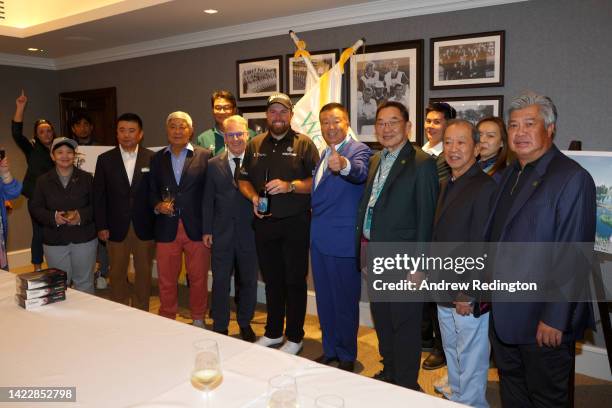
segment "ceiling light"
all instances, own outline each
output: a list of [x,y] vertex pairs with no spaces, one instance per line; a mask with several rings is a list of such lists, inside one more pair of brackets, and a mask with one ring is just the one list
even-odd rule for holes
[[33,52],[40,51],[38,50],[40,49],[31,47],[27,49],[28,51]]
[[212,9],[208,9],[204,10],[205,13],[210,14],[214,14],[218,13],[218,10]]

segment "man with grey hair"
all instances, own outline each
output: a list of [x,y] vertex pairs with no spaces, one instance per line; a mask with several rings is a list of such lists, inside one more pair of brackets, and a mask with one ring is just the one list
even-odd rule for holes
[[237,319],[242,339],[251,342],[255,341],[255,335],[250,324],[255,310],[257,290],[257,260],[254,231],[252,226],[254,217],[251,202],[241,194],[238,188],[238,178],[249,136],[248,122],[242,117],[234,114],[223,121],[225,151],[209,160],[204,199],[204,243],[207,248],[212,248],[212,270],[213,278],[211,312],[213,320],[213,331],[227,335],[230,315],[230,291],[232,270],[234,274],[235,293],[240,293],[240,300],[237,304]]
[[[549,97],[528,93],[513,100],[508,113],[508,138],[510,148],[518,158],[504,173],[493,201],[491,212],[485,228],[486,237],[493,242],[529,243],[532,248],[536,242],[592,243],[595,236],[596,206],[594,181],[586,170],[558,150],[553,141],[556,130],[557,109]],[[504,407],[557,407],[570,405],[568,390],[573,371],[575,342],[593,322],[591,304],[566,302],[561,299],[545,302],[499,302],[493,297],[490,336],[494,357],[499,370],[502,403]],[[552,256],[545,265],[513,259],[509,261],[500,254],[504,244],[496,244],[497,253],[493,268],[493,279],[500,278],[506,262],[512,264],[512,269],[544,281],[559,272],[556,256]],[[576,275],[589,273],[587,268],[577,268],[571,272]]]
[[178,307],[177,298],[177,281],[182,265],[182,254],[184,253],[190,292],[190,308],[194,326],[203,327],[207,301],[207,278],[210,260],[210,250],[204,246],[202,229],[203,221],[202,206],[208,160],[210,156],[210,150],[197,146],[193,146],[190,141],[193,135],[193,125],[191,117],[186,112],[176,111],[167,116],[166,129],[169,145],[152,156],[150,167],[150,204],[155,210],[155,226],[156,254],[160,303],[159,315],[175,320]]
[[[432,238],[432,242],[468,243],[473,242],[478,243],[483,241],[482,216],[488,214],[490,207],[490,200],[496,188],[496,183],[480,169],[476,159],[480,151],[479,134],[473,125],[466,120],[452,119],[447,124],[443,136],[445,159],[451,170],[451,176],[441,182],[441,190],[438,201]],[[439,390],[450,400],[475,407],[489,407],[485,398],[489,363],[488,315],[481,316],[481,311],[470,292],[450,293],[438,303],[437,310],[443,346],[448,368],[448,386]],[[448,282],[471,282],[472,276],[451,272],[438,277]],[[446,244],[454,247],[453,257],[471,255],[474,244],[458,247],[454,244]]]

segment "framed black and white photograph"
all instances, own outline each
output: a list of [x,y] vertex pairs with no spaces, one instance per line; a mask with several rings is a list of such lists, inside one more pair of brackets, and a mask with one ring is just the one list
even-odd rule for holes
[[281,92],[282,86],[282,56],[275,56],[271,57],[237,61],[236,75],[237,73],[238,100],[264,99],[275,93]]
[[266,106],[256,106],[254,107],[238,107],[240,114],[246,119],[248,123],[248,127],[253,130],[257,134],[263,133],[267,131]]
[[422,143],[423,57],[423,40],[408,41],[369,46],[365,48],[365,53],[359,53],[351,57],[350,64],[350,86],[349,99],[351,123],[351,127],[362,142],[376,142],[374,126],[377,105],[385,100],[399,101],[406,106],[412,126],[412,131],[410,137],[411,142]]
[[503,116],[503,95],[495,95],[493,96],[464,97],[430,98],[430,103],[441,102],[445,102],[452,106],[457,112],[457,118],[467,120],[476,125],[478,121],[486,117],[494,116],[501,117]]
[[[287,93],[292,96],[302,95],[305,93],[307,68],[302,58],[294,58],[293,54],[291,54],[286,56],[286,61]],[[337,50],[327,50],[325,51],[314,52],[310,54],[310,58],[317,73],[320,77],[322,75],[334,66],[338,60],[339,54]]]
[[505,31],[490,32],[437,38],[431,39],[431,89],[465,88],[478,87],[503,86],[504,78]]

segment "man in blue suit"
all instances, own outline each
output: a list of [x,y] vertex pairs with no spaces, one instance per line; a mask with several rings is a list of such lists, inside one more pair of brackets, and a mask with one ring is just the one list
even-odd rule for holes
[[[494,201],[493,208],[485,230],[490,241],[497,242],[523,242],[534,248],[534,242],[592,243],[595,235],[596,206],[594,181],[587,171],[559,151],[553,142],[556,127],[557,109],[550,98],[528,93],[513,100],[509,108],[508,133],[510,146],[518,160],[505,171]],[[570,406],[568,391],[573,370],[575,340],[581,338],[585,329],[593,323],[591,304],[548,300],[544,302],[499,302],[493,297],[490,336],[495,360],[499,370],[502,402],[504,407],[555,407]],[[500,272],[510,264],[513,271],[544,281],[552,276],[558,276],[563,268],[558,262],[565,254],[552,254],[546,264],[522,261],[525,256],[509,259],[501,254],[508,248],[498,244],[493,279],[500,278]],[[588,274],[587,268],[572,268],[572,274]]]
[[322,134],[328,146],[325,150],[316,168],[311,197],[312,212],[311,231],[311,261],[316,293],[317,309],[321,327],[324,354],[316,360],[326,365],[338,360],[338,368],[353,372],[357,353],[357,333],[359,322],[359,302],[361,290],[361,276],[358,266],[354,244],[354,232],[356,225],[356,214],[367,176],[370,150],[366,145],[355,140],[347,134],[349,126],[348,112],[345,107],[338,103],[330,103],[322,107],[319,116]]

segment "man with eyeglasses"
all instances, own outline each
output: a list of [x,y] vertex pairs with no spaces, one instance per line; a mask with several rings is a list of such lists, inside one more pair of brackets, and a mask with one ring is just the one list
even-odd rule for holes
[[[213,127],[200,134],[196,139],[196,145],[209,149],[214,157],[225,151],[224,128],[223,123],[225,119],[237,114],[236,100],[233,94],[226,90],[217,90],[212,93],[211,98],[212,113],[215,123]],[[255,136],[255,131],[248,129],[249,135],[249,139]]]
[[178,307],[177,298],[177,281],[182,265],[182,255],[185,254],[185,262],[189,284],[189,303],[194,326],[203,328],[207,301],[207,279],[210,260],[210,250],[204,246],[202,206],[203,197],[208,160],[210,156],[209,150],[190,144],[193,133],[193,123],[191,117],[185,112],[178,111],[170,114],[166,121],[166,129],[169,145],[159,151],[152,157],[150,165],[150,188],[149,201],[156,214],[154,235],[156,243],[156,254],[160,303],[159,315],[175,320]]
[[[435,161],[418,147],[413,147],[409,140],[411,125],[406,107],[399,102],[387,101],[377,107],[375,126],[376,137],[384,149],[371,157],[368,177],[359,208],[356,241],[357,248],[364,253],[369,242],[411,242],[422,243],[431,241],[434,216],[439,186]],[[379,343],[379,351],[383,359],[383,370],[373,378],[416,390],[420,389],[417,382],[420,362],[421,348],[420,326],[423,302],[371,302],[370,306]]]
[[257,294],[257,260],[254,231],[252,226],[253,218],[252,203],[241,194],[238,188],[238,178],[249,136],[248,122],[242,117],[234,114],[223,121],[224,139],[227,150],[209,161],[204,198],[204,245],[208,248],[212,248],[212,271],[213,277],[211,311],[213,322],[213,331],[227,335],[230,316],[230,292],[232,271],[234,271],[234,284],[236,292],[240,291],[240,300],[237,304],[237,319],[242,339],[249,342],[255,342],[255,335],[250,324],[254,314]]

